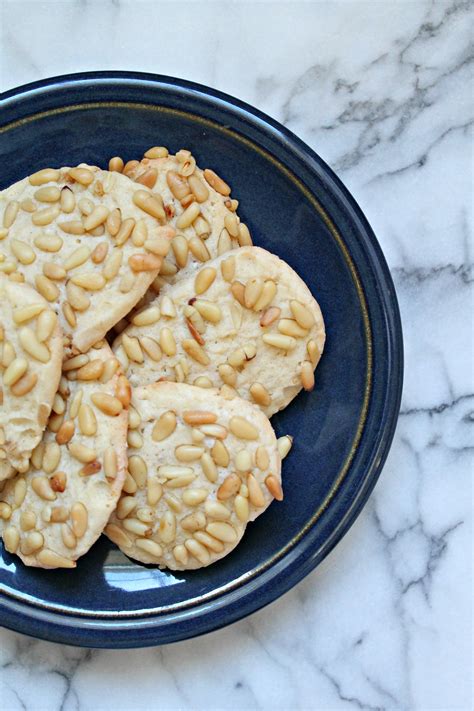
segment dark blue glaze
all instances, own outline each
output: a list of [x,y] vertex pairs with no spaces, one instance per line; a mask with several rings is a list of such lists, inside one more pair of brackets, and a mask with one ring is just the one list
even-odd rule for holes
[[[376,238],[352,196],[321,159],[289,131],[257,110],[221,93],[185,81],[144,74],[109,72],[73,75],[36,83],[5,93],[0,100],[0,184],[2,188],[39,168],[87,162],[104,166],[113,154],[128,159],[140,157],[150,145],[166,145],[173,151],[183,147],[191,149],[199,165],[211,167],[229,181],[240,202],[239,213],[251,230],[255,242],[281,256],[304,278],[322,307],[327,329],[327,347],[316,373],[317,388],[312,394],[303,393],[272,421],[278,434],[291,433],[296,437],[294,448],[283,466],[285,502],[275,503],[249,528],[241,544],[231,555],[209,568],[187,573],[165,572],[132,563],[103,538],[79,563],[76,571],[44,571],[25,567],[0,547],[0,621],[4,626],[53,641],[96,647],[132,647],[165,643],[204,633],[240,618],[265,605],[293,586],[323,559],[352,524],[372,490],[388,452],[397,419],[402,383],[402,334],[394,287]],[[315,516],[324,501],[327,506]]]

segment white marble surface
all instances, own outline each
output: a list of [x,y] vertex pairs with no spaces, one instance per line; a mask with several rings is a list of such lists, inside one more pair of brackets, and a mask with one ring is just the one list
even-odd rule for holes
[[406,371],[402,412],[392,451],[374,495],[349,534],[318,570],[269,608],[212,635],[164,648],[120,652],[79,650],[38,641],[4,630],[0,632],[0,707],[6,711],[47,711],[159,709],[472,709],[472,466],[474,407],[472,368],[472,119],[472,13],[468,2],[237,2],[173,2],[110,0],[43,1],[3,0],[0,4],[0,82],[2,90],[40,78],[69,72],[106,68],[143,70],[184,77],[227,91],[261,108],[299,134],[336,169],[368,215],[387,256],[399,295],[405,331]]

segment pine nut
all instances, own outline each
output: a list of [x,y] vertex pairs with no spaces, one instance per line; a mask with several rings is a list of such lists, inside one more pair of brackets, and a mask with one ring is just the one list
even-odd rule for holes
[[198,203],[202,203],[206,201],[209,197],[209,191],[205,184],[195,175],[190,175],[188,178],[188,183],[191,190],[195,198]]
[[288,454],[292,447],[293,442],[293,438],[289,435],[281,436],[277,441],[277,446],[280,457],[283,460]]
[[32,199],[28,198],[23,200],[20,203],[20,208],[24,211],[30,213],[32,213],[36,211],[37,207],[35,203]]
[[48,309],[42,312],[39,316],[37,321],[36,330],[36,335],[39,342],[43,343],[48,340],[51,336],[56,327],[57,323],[57,316],[52,310]]
[[265,483],[269,492],[275,499],[279,501],[283,500],[283,492],[280,483],[276,477],[272,475],[270,475],[265,479]]
[[255,453],[255,458],[256,466],[262,471],[266,470],[269,465],[269,456],[267,451],[264,446],[259,446]]
[[112,157],[109,161],[108,168],[110,172],[117,172],[121,173],[124,167],[124,162],[121,157],[115,156],[116,157]]
[[161,349],[157,342],[153,338],[144,336],[139,339],[140,344],[143,349],[146,353],[153,361],[157,362],[161,359],[162,355]]
[[139,327],[151,325],[157,322],[161,318],[160,309],[155,306],[147,308],[135,315],[132,320],[132,324]]
[[227,449],[223,443],[219,440],[216,440],[211,450],[211,455],[213,460],[218,466],[227,467],[230,461],[230,457]]
[[32,214],[32,221],[34,225],[39,226],[44,226],[48,225],[60,215],[60,209],[58,205],[52,205],[48,207],[38,210]]
[[129,257],[128,262],[131,269],[135,272],[148,271],[152,271],[159,270],[163,261],[158,257],[152,254],[135,254]]
[[3,346],[3,351],[2,355],[1,366],[8,367],[15,357],[15,351],[12,345],[9,341],[6,341]]
[[61,190],[60,197],[60,203],[61,211],[66,214],[69,214],[73,212],[75,208],[75,197],[73,192],[68,186],[64,186]]
[[207,411],[195,410],[190,411],[183,411],[183,419],[186,423],[191,425],[196,426],[215,423],[217,421],[217,417],[214,413]]
[[104,457],[104,470],[105,476],[109,479],[115,479],[117,475],[118,469],[117,461],[117,457],[114,449],[109,448],[105,450]]
[[185,445],[180,445],[175,448],[175,456],[178,461],[183,462],[190,462],[198,460],[204,452],[203,447],[199,447],[194,445],[190,445],[184,444]]
[[227,429],[223,426],[218,424],[209,424],[203,425],[200,428],[201,433],[206,436],[211,437],[222,440],[226,438],[228,433]]
[[78,414],[82,402],[83,394],[83,390],[79,388],[74,395],[71,401],[69,414],[70,414],[71,419],[75,419]]
[[80,287],[86,290],[93,291],[97,291],[102,289],[105,285],[105,279],[101,274],[93,272],[88,273],[84,273],[73,276],[71,279],[72,284]]
[[78,414],[79,426],[81,433],[86,436],[92,436],[96,434],[97,430],[97,421],[94,412],[90,406],[85,404],[80,405]]
[[282,309],[273,306],[265,310],[262,314],[260,320],[260,326],[264,328],[269,326],[273,324],[279,317]]
[[245,306],[245,287],[241,282],[235,281],[231,283],[231,292],[234,298],[241,306]]
[[144,523],[150,524],[154,522],[155,514],[154,510],[150,507],[140,507],[137,511],[136,515],[138,519]]
[[16,508],[19,508],[22,504],[25,498],[27,489],[26,480],[23,478],[19,478],[16,482],[14,486],[14,504]]
[[93,182],[94,176],[90,170],[86,168],[80,168],[78,167],[70,169],[68,174],[71,179],[75,181],[84,186],[88,186]]
[[288,351],[294,349],[296,345],[296,341],[293,337],[281,334],[271,333],[266,333],[262,335],[262,339],[266,344],[274,347],[281,350]]
[[157,542],[148,539],[138,538],[135,542],[136,547],[152,556],[157,559],[161,557],[163,552],[162,548]]
[[196,167],[196,161],[191,155],[183,161],[179,169],[179,174],[185,177],[191,176],[194,171]]
[[195,488],[184,491],[182,497],[184,503],[188,506],[196,506],[200,504],[205,501],[209,493],[206,489],[200,488]]
[[108,231],[111,236],[114,237],[118,234],[122,223],[121,216],[121,212],[119,208],[114,208],[108,215],[105,224]]
[[138,168],[140,164],[139,161],[135,160],[131,160],[126,163],[125,163],[122,173],[128,177]]
[[126,376],[120,375],[118,378],[115,390],[115,396],[122,404],[123,408],[128,408],[130,404],[131,398],[131,387],[129,382]]
[[203,173],[204,177],[206,181],[215,191],[224,196],[230,195],[231,189],[215,172],[210,169],[205,169]]
[[177,562],[184,566],[188,563],[188,553],[184,545],[177,545],[173,550],[173,556]]
[[139,363],[143,363],[144,358],[143,355],[138,338],[128,336],[125,332],[122,335],[122,346],[127,356],[131,361]]
[[7,521],[11,518],[12,510],[11,506],[7,503],[2,501],[0,501],[0,519]]
[[11,250],[13,254],[18,260],[21,264],[26,265],[32,264],[35,261],[36,257],[35,253],[31,247],[26,243],[19,240],[13,239],[10,244]]
[[153,159],[162,158],[166,158],[168,155],[168,148],[161,146],[154,146],[147,151],[144,155],[145,158]]
[[239,234],[239,222],[237,217],[235,213],[229,213],[225,215],[224,221],[224,225],[228,232],[232,238],[238,238]]
[[86,507],[81,502],[77,502],[72,506],[70,515],[72,527],[74,533],[77,538],[82,538],[87,530],[88,520],[88,513]]
[[[224,228],[221,232],[218,240],[217,247],[217,255],[220,256],[226,252],[231,250],[233,247],[231,238],[227,230]],[[221,263],[221,270],[223,273],[223,263]],[[233,277],[232,273],[231,280]]]
[[16,201],[12,201],[7,204],[4,212],[3,219],[3,227],[8,230],[13,224],[17,216],[19,209],[19,203]]
[[248,246],[252,246],[253,242],[247,225],[240,223],[239,226],[239,234],[237,238],[240,247]]
[[175,413],[171,411],[167,411],[160,416],[156,422],[153,428],[152,433],[152,439],[155,441],[162,441],[172,434],[176,427],[176,417]]
[[303,387],[306,391],[311,391],[314,389],[315,381],[313,366],[309,361],[304,361],[301,366],[301,370],[300,374]]
[[74,356],[66,361],[63,365],[63,372],[68,372],[79,368],[85,365],[89,362],[90,358],[87,354],[78,354],[80,355]]
[[220,309],[218,305],[210,301],[202,299],[196,299],[193,303],[194,308],[198,311],[203,318],[212,323],[217,323],[222,319],[222,314]]
[[139,190],[134,193],[132,198],[135,205],[148,214],[159,220],[166,220],[166,215],[162,203],[158,197],[144,190]]
[[144,536],[151,535],[152,530],[149,525],[142,522],[136,519],[128,518],[129,519],[124,519],[122,525],[125,530],[138,536]]
[[13,526],[9,526],[4,529],[3,535],[3,539],[6,550],[10,553],[16,553],[20,542],[20,535],[18,529]]
[[3,375],[3,381],[4,385],[9,386],[13,385],[18,382],[27,370],[28,368],[28,361],[24,358],[15,358],[9,365]]
[[162,328],[159,335],[160,344],[162,351],[168,356],[172,356],[176,354],[176,345],[174,337],[172,331],[168,328]]
[[16,397],[20,397],[29,393],[36,385],[38,380],[38,376],[34,373],[27,373],[11,387],[11,393]]
[[50,352],[46,345],[38,341],[38,340],[34,332],[28,327],[23,327],[19,333],[19,340],[23,350],[36,360],[46,364],[50,359]]
[[188,258],[188,243],[185,237],[181,235],[176,235],[172,241],[171,244],[176,261],[176,262],[180,268],[184,268],[186,266]]
[[64,415],[62,415],[52,414],[49,419],[47,426],[49,431],[56,433],[59,429],[64,419]]
[[62,398],[60,393],[56,393],[54,397],[52,408],[53,409],[51,410],[57,414],[63,414],[65,410],[66,405],[64,399]]
[[135,220],[132,218],[128,218],[121,223],[120,228],[117,233],[115,237],[116,245],[121,246],[125,244],[131,235],[135,226]]
[[56,500],[56,496],[55,492],[51,488],[50,483],[47,477],[43,476],[34,476],[31,481],[31,486],[34,492],[41,498],[45,500],[52,501]]
[[244,304],[246,308],[250,309],[254,308],[254,306],[262,293],[263,285],[262,279],[257,277],[258,278],[253,278],[248,281],[245,287],[244,294]]
[[121,548],[130,548],[132,545],[132,541],[120,527],[116,525],[112,524],[108,524],[104,531],[109,538],[118,546]]
[[242,439],[253,440],[259,439],[258,438],[259,433],[257,428],[244,418],[239,416],[235,416],[230,419],[229,424],[230,431],[237,437]]
[[213,483],[217,480],[218,474],[216,466],[214,462],[209,453],[206,452],[201,455],[201,465],[204,473],[208,480]]
[[210,522],[206,527],[206,532],[213,536],[215,538],[223,542],[228,543],[234,543],[237,539],[237,534],[234,529],[230,524],[223,522]]
[[56,186],[49,186],[45,187],[42,187],[35,191],[34,196],[39,202],[54,203],[59,201],[61,196],[61,190]]
[[49,549],[44,548],[36,555],[37,559],[43,566],[47,566],[53,568],[72,568],[76,567],[75,562],[64,557]]
[[211,380],[205,376],[198,376],[193,382],[193,383],[196,387],[207,388],[212,388],[213,384]]
[[247,478],[247,483],[249,494],[249,499],[251,504],[259,509],[265,505],[265,499],[262,491],[259,484],[256,479],[252,474],[249,474]]
[[231,303],[229,308],[234,328],[238,332],[242,323],[243,315],[243,311],[241,306],[236,302]]
[[70,549],[74,549],[77,545],[77,541],[76,537],[68,525],[64,524],[61,527],[61,534],[62,540],[65,546]]
[[60,171],[55,169],[47,168],[36,172],[29,176],[29,181],[31,185],[36,186],[42,185],[49,182],[56,182],[60,179],[61,175]]
[[240,521],[244,523],[248,522],[249,514],[249,504],[247,498],[239,494],[235,497],[234,504],[234,509],[237,516]]
[[217,520],[223,521],[230,518],[231,513],[227,507],[223,504],[216,501],[206,501],[205,506],[205,511],[208,516]]
[[210,561],[210,555],[206,548],[200,543],[196,540],[191,538],[186,540],[184,545],[189,552],[194,557],[203,565],[207,565]]
[[159,535],[161,540],[165,543],[171,543],[175,539],[176,533],[176,520],[175,515],[168,511],[163,515],[159,525]]
[[168,171],[166,175],[167,184],[171,192],[176,199],[180,200],[186,197],[190,192],[190,188],[186,179],[174,171]]
[[62,222],[58,224],[62,231],[68,234],[76,235],[81,235],[85,233],[85,228],[82,222],[78,220],[74,220],[72,221]]
[[192,202],[176,220],[176,227],[179,229],[185,229],[191,226],[200,214],[200,208],[197,202]]
[[199,511],[191,514],[183,518],[180,522],[181,528],[186,531],[193,533],[198,530],[204,528],[206,524],[206,518],[203,513]]
[[154,168],[150,168],[136,178],[135,182],[143,185],[151,189],[155,186],[157,179],[158,175],[158,171]]
[[266,407],[271,404],[271,397],[266,388],[262,384],[258,383],[254,383],[250,386],[249,391],[253,399],[258,405]]
[[196,233],[197,237],[202,240],[206,240],[211,233],[211,228],[208,222],[202,215],[199,215],[193,223],[193,227]]
[[35,531],[28,534],[22,541],[20,547],[21,553],[26,556],[30,555],[35,552],[39,550],[44,544],[44,539],[41,533]]
[[96,459],[96,451],[77,442],[71,442],[68,447],[70,453],[72,457],[85,464],[92,462]]
[[59,464],[61,456],[61,452],[59,447],[56,442],[48,442],[45,447],[42,463],[42,467],[45,472],[49,474],[53,473],[57,468]]
[[241,483],[240,477],[236,474],[230,474],[225,478],[223,482],[218,489],[216,495],[218,500],[226,500],[232,496],[234,496],[239,491]]
[[224,547],[223,543],[210,535],[204,531],[196,531],[194,534],[194,538],[202,544],[214,552],[219,553],[223,551]]
[[142,244],[137,246],[144,246],[146,250],[150,251],[155,255],[162,257],[164,257],[169,253],[170,242],[168,238],[164,236],[159,235],[154,237],[151,239],[145,239]]
[[59,296],[59,290],[57,286],[49,279],[43,275],[37,275],[35,278],[35,285],[37,290],[47,301],[52,302],[57,300]]
[[253,307],[253,311],[259,311],[267,308],[275,296],[277,292],[277,287],[274,281],[270,280],[266,280],[263,285],[262,291],[259,297],[255,303]]
[[77,380],[82,381],[89,381],[98,380],[101,376],[103,372],[104,366],[104,362],[100,359],[93,359],[86,364],[81,367],[77,370]]
[[177,266],[173,264],[168,260],[164,259],[160,268],[159,274],[165,276],[172,276],[176,274],[178,270]]
[[138,430],[129,430],[127,436],[127,441],[130,448],[140,449],[143,445],[143,438]]
[[56,434],[56,442],[61,445],[66,443],[70,441],[73,437],[75,428],[74,424],[72,420],[66,420],[61,426]]
[[176,316],[176,310],[173,301],[166,295],[164,295],[161,300],[160,309],[161,307],[161,313],[164,317],[173,318]]
[[158,475],[167,479],[179,478],[194,475],[194,471],[192,467],[187,467],[179,465],[171,465],[162,465],[158,467]]
[[54,235],[38,235],[33,241],[36,247],[41,250],[46,252],[53,253],[58,252],[61,248],[63,244],[63,241],[61,237]]
[[50,483],[51,489],[55,492],[59,492],[61,493],[65,491],[67,483],[67,477],[65,472],[59,471],[54,474],[50,479]]
[[91,399],[94,404],[105,414],[111,416],[115,416],[119,415],[123,408],[122,403],[115,397],[101,392],[91,393]]
[[252,469],[252,458],[251,453],[246,450],[240,450],[236,455],[234,461],[235,466],[236,470],[242,472],[246,472]]
[[199,363],[203,365],[209,365],[210,360],[205,352],[195,340],[187,339],[182,340],[182,346],[186,353],[193,359]]
[[119,501],[117,506],[116,511],[117,518],[121,520],[127,517],[136,508],[138,503],[136,498],[132,496],[123,496]]
[[16,325],[29,321],[36,317],[46,308],[44,304],[32,304],[23,307],[15,308],[13,312],[13,320]]
[[91,253],[90,249],[85,246],[81,246],[73,252],[71,254],[66,260],[63,265],[66,270],[70,270],[75,268],[85,263],[89,258]]
[[214,281],[216,277],[216,270],[211,267],[206,267],[196,274],[195,283],[194,281],[195,291],[196,294],[201,294],[207,291]]
[[278,331],[285,335],[291,336],[295,338],[305,338],[308,334],[308,330],[301,328],[295,320],[282,318],[278,324]]

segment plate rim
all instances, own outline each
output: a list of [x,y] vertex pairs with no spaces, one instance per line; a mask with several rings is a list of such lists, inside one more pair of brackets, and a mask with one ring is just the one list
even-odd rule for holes
[[[379,297],[380,307],[387,323],[387,351],[389,358],[387,395],[383,404],[383,419],[378,438],[370,444],[370,466],[366,467],[363,480],[355,496],[334,528],[317,549],[309,552],[298,568],[295,564],[302,554],[298,545],[260,575],[256,581],[253,598],[243,606],[229,603],[229,596],[247,586],[245,582],[234,591],[225,594],[212,602],[212,607],[227,607],[227,615],[200,625],[190,632],[177,632],[159,640],[152,634],[162,629],[158,616],[141,619],[136,617],[122,618],[114,625],[113,617],[94,621],[92,612],[88,618],[36,609],[24,602],[0,601],[2,624],[6,627],[45,639],[81,646],[120,648],[147,646],[185,639],[223,627],[265,606],[294,586],[321,562],[338,543],[358,517],[380,475],[392,442],[398,418],[403,382],[403,339],[400,315],[395,289],[384,255],[372,229],[356,200],[338,177],[319,155],[286,127],[249,104],[218,90],[183,79],[149,73],[122,71],[92,71],[55,76],[10,89],[0,95],[0,105],[8,106],[10,100],[33,99],[46,91],[64,87],[73,89],[83,82],[95,85],[102,83],[130,86],[134,83],[148,83],[155,87],[166,85],[171,90],[182,89],[197,93],[202,99],[219,103],[221,108],[237,109],[259,121],[264,131],[270,129],[286,139],[290,148],[313,173],[315,169],[307,160],[317,164],[339,195],[364,237],[364,252],[381,288]],[[199,606],[192,611],[199,623]],[[75,630],[78,639],[71,639],[67,634]],[[146,639],[141,635],[144,629],[151,632]],[[255,593],[257,589],[264,593],[257,600]],[[106,638],[112,632],[118,632],[117,637]],[[279,582],[268,587],[268,579]],[[40,626],[35,629],[34,620]],[[293,560],[288,561],[291,552]]]

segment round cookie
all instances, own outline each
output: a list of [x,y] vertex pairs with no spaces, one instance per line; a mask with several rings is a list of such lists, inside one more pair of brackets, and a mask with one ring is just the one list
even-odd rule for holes
[[105,530],[106,535],[128,556],[137,560],[176,570],[194,569],[206,566],[227,555],[237,544],[243,535],[247,524],[261,514],[275,498],[282,500],[281,479],[281,463],[275,435],[270,423],[258,407],[238,398],[229,401],[213,392],[184,384],[162,382],[138,388],[133,392],[128,472],[120,501]]
[[302,388],[310,390],[314,387],[314,371],[323,350],[325,339],[324,323],[320,308],[306,285],[287,264],[271,253],[256,247],[245,247],[233,251],[207,263],[196,273],[183,277],[175,284],[164,287],[158,297],[142,311],[132,316],[132,324],[119,335],[114,344],[114,350],[133,386],[142,385],[161,379],[184,382],[204,387],[218,387],[228,397],[235,395],[257,403],[269,417],[286,406]]
[[16,471],[25,471],[28,467],[31,452],[39,443],[48,419],[61,374],[63,343],[57,317],[46,301],[31,286],[10,280],[6,275],[0,273],[0,300],[1,304],[0,331],[0,481],[13,476]]
[[18,554],[26,565],[47,568],[73,568],[77,559],[88,551],[101,533],[118,500],[126,474],[126,436],[130,388],[108,346],[102,344],[65,362],[63,373],[47,429],[41,442],[32,454],[30,470],[6,482],[0,492],[0,531],[7,551]]
[[116,172],[103,171],[95,167],[82,165],[76,168],[44,169],[14,184],[0,193],[0,272],[20,274],[40,292],[58,313],[64,333],[68,335],[76,349],[84,353],[134,306],[157,275],[174,230],[166,225],[166,217],[160,197]]
[[200,170],[190,151],[182,149],[172,156],[165,147],[155,147],[147,151],[141,161],[129,161],[124,168],[124,173],[134,180],[151,188],[162,196],[170,224],[177,230],[172,243],[172,248],[161,269],[159,278],[153,283],[157,292],[163,283],[176,281],[176,273],[180,271],[179,278],[198,269],[202,263],[237,247],[252,245],[252,240],[247,226],[241,222],[237,214],[238,201],[230,198],[231,188],[211,169]]

